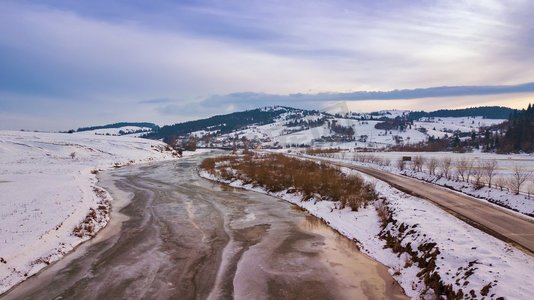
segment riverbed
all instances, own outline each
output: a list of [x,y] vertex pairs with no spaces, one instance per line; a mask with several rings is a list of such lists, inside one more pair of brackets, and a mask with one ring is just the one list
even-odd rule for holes
[[360,252],[354,242],[342,236],[314,217],[285,201],[266,195],[229,187],[200,178],[197,174],[197,166],[205,154],[175,161],[126,167],[102,173],[99,177],[99,185],[109,191],[114,198],[110,224],[98,234],[96,238],[84,244],[60,261],[19,285],[1,299],[287,299],[406,299],[402,290],[389,274],[387,268]]

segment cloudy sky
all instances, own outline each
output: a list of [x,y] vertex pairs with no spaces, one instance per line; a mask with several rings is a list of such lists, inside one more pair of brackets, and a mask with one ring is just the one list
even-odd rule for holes
[[80,1],[72,0],[0,0],[0,129],[42,129],[57,130],[118,121],[149,121],[166,124],[254,107],[276,104],[308,108],[322,108],[344,100],[354,112],[389,108],[418,109],[454,108],[478,105],[503,105],[521,108],[534,101],[534,1],[525,0],[493,1],[445,1],[435,0],[289,1],[249,0],[245,1],[97,0]]

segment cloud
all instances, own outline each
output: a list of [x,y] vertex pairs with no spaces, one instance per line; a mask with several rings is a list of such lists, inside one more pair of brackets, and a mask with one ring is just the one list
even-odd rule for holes
[[173,101],[169,99],[162,98],[159,98],[155,99],[149,99],[138,101],[138,103],[143,104],[159,104],[172,103]]
[[[324,101],[378,99],[412,99],[416,98],[514,93],[523,88],[532,93],[531,85],[519,86],[516,82],[530,82],[534,76],[534,65],[531,11],[534,7],[533,1],[514,0],[504,4],[498,1],[394,1],[309,1],[305,0],[285,1],[134,1],[4,0],[0,5],[0,110],[25,117],[18,120],[45,119],[59,108],[73,120],[57,118],[55,127],[68,127],[129,118],[150,118],[153,122],[165,123],[265,105],[278,104],[316,108]],[[16,127],[24,127],[21,120]],[[42,122],[49,128],[51,122]]]
[[383,91],[366,91],[346,92],[338,93],[334,92],[310,94],[300,93],[284,95],[259,93],[248,92],[242,93],[234,93],[226,95],[213,96],[205,100],[202,104],[206,105],[225,104],[232,103],[237,104],[248,103],[279,104],[288,105],[292,103],[300,103],[334,101],[352,101],[375,100],[397,100],[401,99],[406,100],[411,99],[470,96],[477,95],[481,96],[486,95],[492,95],[522,93],[534,93],[534,82],[514,85],[480,86],[450,86],[410,89]]

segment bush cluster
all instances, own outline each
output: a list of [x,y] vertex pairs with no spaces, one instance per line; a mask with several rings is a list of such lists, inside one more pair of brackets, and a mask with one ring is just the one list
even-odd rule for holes
[[242,156],[225,156],[205,159],[199,166],[211,174],[226,180],[241,180],[245,183],[263,187],[270,192],[278,192],[286,190],[301,193],[305,199],[318,198],[330,201],[340,201],[341,208],[348,207],[355,211],[376,199],[376,193],[373,185],[365,182],[360,176],[343,174],[338,168],[324,162],[320,163],[288,157],[281,154],[273,154],[263,155],[254,154]]

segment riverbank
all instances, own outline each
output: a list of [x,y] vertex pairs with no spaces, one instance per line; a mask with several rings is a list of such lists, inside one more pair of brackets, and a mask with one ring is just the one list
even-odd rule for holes
[[139,138],[72,135],[72,134],[0,131],[0,186],[2,193],[0,200],[0,272],[0,294],[35,274],[45,267],[58,260],[74,249],[79,244],[91,238],[109,222],[111,196],[104,190],[97,186],[97,173],[101,170],[113,169],[132,164],[174,159],[178,156],[163,143]]
[[[191,157],[170,162],[125,167],[102,173],[100,185],[112,193],[114,199],[130,201],[119,213],[114,209],[111,223],[95,239],[85,243],[72,255],[26,281],[6,295],[2,299],[80,299],[119,298],[138,299],[155,298],[206,299],[234,298],[275,299],[309,297],[327,299],[407,299],[384,266],[370,259],[355,248],[353,243],[316,219],[287,202],[273,197],[228,187],[200,178],[196,172],[200,157]],[[120,226],[112,226],[120,214],[124,216]]]
[[[249,190],[272,195],[296,204],[321,219],[347,237],[356,241],[365,253],[389,267],[390,272],[411,298],[428,297],[486,297],[493,300],[503,296],[515,299],[530,299],[530,291],[526,288],[534,277],[532,257],[462,222],[433,205],[425,201],[401,192],[380,181],[354,171],[342,168],[343,172],[350,174],[358,174],[374,184],[381,198],[374,206],[370,205],[355,212],[348,208],[340,209],[339,203],[324,201],[317,197],[304,201],[303,196],[290,189],[275,193],[270,193],[258,184],[250,183],[246,184],[239,180],[226,180],[203,171],[199,171],[202,177]],[[233,173],[228,168],[224,174]]]

